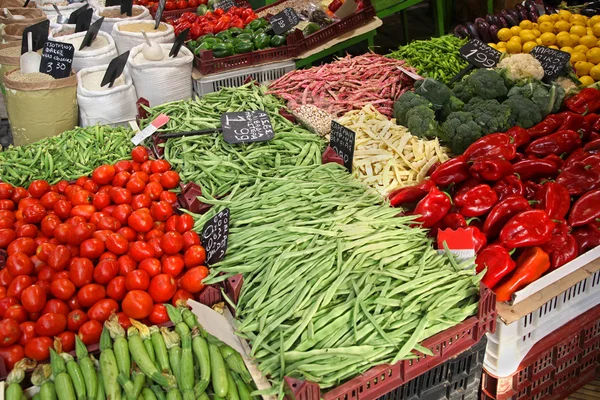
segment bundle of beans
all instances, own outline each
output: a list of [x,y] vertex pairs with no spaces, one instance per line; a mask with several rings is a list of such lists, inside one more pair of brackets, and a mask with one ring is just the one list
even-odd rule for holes
[[334,116],[338,117],[353,109],[360,109],[365,105],[370,103],[386,116],[391,117],[393,113],[393,103],[402,93],[412,87],[413,80],[396,67],[398,66],[413,71],[403,60],[396,60],[370,53],[355,57],[347,56],[332,63],[303,70],[297,70],[290,72],[271,84],[268,93],[273,93],[288,101],[288,106],[293,109],[305,104],[313,104],[325,110]]
[[260,369],[280,386],[284,376],[311,380],[326,388],[334,386],[377,365],[414,357],[412,349],[431,355],[419,342],[462,321],[476,311],[480,276],[475,276],[472,259],[459,264],[450,254],[434,250],[425,229],[411,227],[412,216],[398,217],[394,209],[384,204],[379,196],[354,179],[339,165],[331,163],[325,165],[282,168],[279,178],[259,179],[255,187],[237,190],[222,200],[206,197],[201,201],[215,205],[208,213],[197,219],[194,229],[200,229],[209,218],[226,206],[231,211],[228,252],[224,260],[214,265],[211,274],[204,282],[218,282],[241,272],[245,277],[236,308],[237,333],[249,341]]

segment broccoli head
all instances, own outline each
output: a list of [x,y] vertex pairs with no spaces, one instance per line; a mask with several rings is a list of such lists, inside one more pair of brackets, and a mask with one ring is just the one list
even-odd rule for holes
[[474,98],[466,104],[464,108],[464,111],[471,113],[473,117],[473,120],[479,124],[484,135],[489,133],[500,132],[504,132],[512,126],[510,119],[511,119],[512,111],[508,105],[501,104],[496,100],[482,100],[479,98]]
[[537,105],[533,101],[521,96],[512,96],[503,102],[503,105],[509,106],[511,110],[511,120],[510,118],[511,125],[517,125],[523,128],[527,129],[542,121],[542,115]]
[[434,139],[440,135],[440,128],[436,118],[435,113],[432,109],[425,105],[421,105],[408,111],[407,116],[407,122],[406,126],[412,135],[426,139]]
[[407,112],[413,108],[424,105],[431,107],[431,103],[426,99],[418,95],[413,92],[407,91],[398,98],[394,104],[394,117],[398,124],[406,126],[407,122],[407,118],[406,116]]
[[481,127],[475,122],[471,113],[459,111],[451,113],[441,127],[442,131],[442,139],[450,148],[455,155],[462,154],[472,143],[481,138],[483,133]]
[[500,74],[493,70],[483,69],[478,69],[473,73],[464,78],[454,86],[453,94],[465,103],[476,97],[486,100],[496,99],[505,97],[507,93],[507,88],[503,78]]
[[556,84],[544,84],[543,82],[536,80],[530,80],[521,85],[515,86],[509,90],[508,97],[523,97],[530,100],[535,103],[543,117],[547,116],[549,113],[558,111],[561,105],[565,95],[564,89],[560,86]]
[[448,87],[443,83],[430,78],[427,78],[422,80],[417,80],[414,85],[415,89],[415,93],[421,96],[431,102],[434,110],[440,110],[445,103],[449,100],[452,93]]
[[464,102],[463,102],[455,96],[451,96],[439,112],[439,119],[443,121],[447,119],[447,118],[451,113],[463,110],[464,106]]

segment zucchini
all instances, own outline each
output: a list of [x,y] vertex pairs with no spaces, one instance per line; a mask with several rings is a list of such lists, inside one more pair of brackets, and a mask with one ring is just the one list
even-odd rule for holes
[[73,360],[71,360],[66,363],[67,372],[71,380],[78,400],[86,400],[87,398],[85,381],[84,380],[83,374],[78,364]]
[[208,345],[210,358],[211,370],[212,384],[214,392],[217,397],[223,397],[227,396],[228,392],[228,377],[224,362],[219,349],[217,345],[210,343]]
[[57,399],[56,394],[54,383],[50,381],[45,381],[40,388],[40,400],[55,400]]
[[75,400],[76,398],[75,393],[72,382],[70,376],[66,372],[62,372],[55,376],[54,382],[57,396],[58,400]]

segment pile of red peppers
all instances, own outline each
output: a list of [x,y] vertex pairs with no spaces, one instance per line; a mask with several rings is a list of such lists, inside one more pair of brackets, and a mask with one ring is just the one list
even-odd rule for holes
[[399,189],[390,195],[391,206],[404,208],[407,214],[419,215],[414,222],[429,229],[434,238],[440,229],[465,229],[472,232],[476,254],[477,273],[488,268],[482,282],[495,291],[498,301],[509,301],[513,293],[550,271],[558,268],[600,244],[600,113],[600,91],[589,88],[566,100],[564,107],[566,111],[548,116],[544,121],[529,129],[514,127],[503,133],[490,134],[473,143],[463,154],[431,169],[429,178],[416,186]]

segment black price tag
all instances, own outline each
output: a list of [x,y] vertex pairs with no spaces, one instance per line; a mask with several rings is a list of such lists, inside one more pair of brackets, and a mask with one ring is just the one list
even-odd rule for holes
[[166,3],[166,0],[160,0],[159,2],[157,11],[155,17],[155,30],[158,29],[159,25],[163,15]]
[[41,57],[41,60],[39,72],[48,74],[57,79],[65,78],[70,76],[75,49],[75,48],[72,44],[52,41],[48,40],[44,45]]
[[502,53],[494,49],[478,39],[472,39],[459,49],[459,52],[462,57],[471,64],[479,68],[494,68],[500,60]]
[[210,266],[222,260],[226,253],[228,242],[230,212],[229,208],[225,208],[211,219],[205,223],[202,232],[201,242],[206,252],[206,263]]
[[68,24],[76,24],[78,18],[81,13],[88,9],[88,4],[86,4],[71,13],[68,18]]
[[93,8],[89,8],[78,15],[76,22],[76,24],[75,33],[80,32],[89,31],[91,24],[92,17],[93,13]]
[[39,23],[30,26],[24,29],[22,37],[22,45],[21,54],[27,53],[28,49],[28,33],[31,32],[32,34],[32,51],[37,51],[43,48],[44,44],[48,40],[48,36],[50,24],[50,20],[46,20]]
[[215,9],[218,8],[220,8],[224,10],[225,11],[229,10],[229,8],[236,6],[236,4],[234,0],[220,0],[215,7]]
[[23,6],[25,9],[27,7],[30,1],[31,0],[26,0]]
[[90,27],[85,35],[80,47],[78,50],[82,50],[84,48],[88,46],[90,46],[97,36],[104,19],[104,17],[101,17],[101,18],[94,22]]
[[115,81],[123,72],[128,58],[131,51],[128,51],[113,59],[109,64],[106,72],[102,80],[101,85],[102,87],[108,84],[111,89]]
[[352,174],[353,159],[355,144],[355,132],[332,120],[329,146],[341,157],[347,170]]
[[226,142],[232,144],[257,142],[270,140],[274,138],[274,131],[269,117],[267,113],[263,111],[248,111],[244,112],[232,112],[226,113],[221,116],[221,124],[223,132],[223,137]]
[[122,5],[121,4],[121,0],[106,0],[105,7],[118,6]]
[[132,16],[133,2],[133,0],[121,0],[120,6],[120,10],[121,14],[125,14],[130,17]]
[[275,34],[279,35],[295,27],[300,21],[300,19],[293,8],[287,8],[275,15],[270,19],[271,26]]
[[565,71],[565,67],[570,61],[570,54],[566,52],[542,46],[535,46],[529,53],[540,62],[544,70],[544,81],[550,81],[555,79]]
[[186,40],[190,30],[190,28],[187,28],[179,34],[176,39],[170,51],[169,56],[170,57],[176,58],[185,40]]

